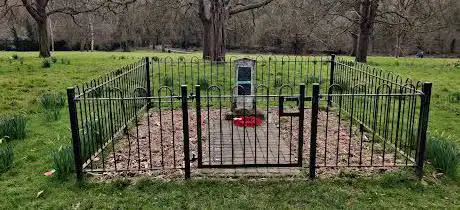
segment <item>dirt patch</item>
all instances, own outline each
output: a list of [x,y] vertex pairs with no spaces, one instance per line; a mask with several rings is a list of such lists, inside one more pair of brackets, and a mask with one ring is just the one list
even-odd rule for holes
[[[137,125],[129,129],[128,134],[120,138],[113,147],[103,159],[100,155],[93,165],[94,168],[104,169],[103,175],[104,179],[119,176],[135,176],[144,174],[151,175],[158,175],[165,177],[183,176],[181,170],[184,166],[182,112],[178,110],[164,110],[160,111],[152,111],[139,118]],[[338,116],[332,112],[320,111],[318,118],[317,145],[317,153],[316,157],[318,169],[318,174],[337,174],[342,172],[344,167],[353,166],[361,166],[359,170],[365,172],[381,171],[378,166],[392,166],[405,162],[399,158],[395,158],[394,151],[390,146],[386,146],[384,151],[382,143],[372,139],[371,134],[360,131],[359,127],[355,126],[350,127],[349,121],[339,120]],[[210,145],[206,135],[209,126],[225,119],[225,113],[229,110],[213,110],[202,110],[202,118],[197,121],[196,110],[189,111],[189,135],[192,166],[192,171],[196,169],[198,164],[197,157],[198,144],[197,125],[201,126],[202,132],[203,151],[207,150]],[[269,114],[265,118],[264,123],[268,123],[269,129],[278,129],[280,142],[289,148],[289,155],[295,157],[291,161],[297,161],[299,121],[298,117],[279,117],[276,109],[270,109]],[[304,127],[303,163],[307,167],[310,158],[311,110],[305,110]],[[364,167],[373,165],[378,167]],[[263,133],[263,129],[258,129]]]

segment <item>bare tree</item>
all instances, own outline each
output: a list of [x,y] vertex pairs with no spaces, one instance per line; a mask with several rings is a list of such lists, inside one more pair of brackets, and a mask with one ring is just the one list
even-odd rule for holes
[[373,31],[376,15],[377,17],[377,11],[379,4],[379,0],[361,0],[359,15],[360,15],[358,43],[356,55],[356,61],[361,62],[367,62],[367,58],[368,54],[370,37]]
[[51,15],[60,13],[72,16],[75,16],[82,13],[94,12],[102,8],[106,8],[113,11],[115,8],[135,2],[136,0],[121,1],[107,0],[93,1],[89,7],[85,2],[76,1],[54,0],[4,0],[0,7],[4,11],[4,16],[13,11],[12,9],[21,7],[25,8],[30,15],[35,21],[38,27],[39,33],[39,53],[40,57],[50,57],[50,38],[49,33],[48,20]]

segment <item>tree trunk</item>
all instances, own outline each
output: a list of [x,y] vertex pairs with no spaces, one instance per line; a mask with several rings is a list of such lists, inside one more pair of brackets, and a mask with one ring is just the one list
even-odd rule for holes
[[363,0],[361,3],[360,12],[361,16],[360,21],[360,29],[358,39],[358,44],[356,58],[356,62],[367,62],[367,58],[369,46],[369,42],[370,38],[372,32],[377,9],[378,5],[378,0]]
[[451,54],[454,54],[455,53],[456,45],[456,39],[455,38],[451,41],[450,46],[450,50],[449,50]]
[[212,51],[213,50],[211,46],[213,42],[212,26],[210,22],[208,21],[202,21],[203,27],[203,59],[211,59]]
[[228,13],[225,7],[223,0],[218,0],[216,1],[207,2],[208,5],[201,5],[200,18],[202,22],[203,26],[203,59],[210,59],[213,61],[225,61],[225,45],[226,40],[225,25],[228,18]]
[[396,37],[395,53],[395,58],[399,58],[401,55],[401,41],[402,43],[401,36],[402,38],[401,34],[398,34]]
[[52,24],[52,21],[50,20],[48,21],[49,23],[50,39],[51,43],[51,52],[55,53],[54,52],[55,50],[54,41],[54,32]]
[[94,50],[94,42],[95,44],[94,37],[94,27],[92,15],[90,15],[89,18],[90,34],[90,51],[93,52]]
[[49,34],[47,22],[48,18],[46,17],[42,19],[44,20],[38,21],[37,21],[39,32],[39,56],[45,58],[50,57],[50,48]]
[[367,62],[367,58],[369,45],[369,33],[368,28],[364,28],[364,29],[365,30],[361,29],[358,41],[358,47],[356,55],[356,61],[359,62]]
[[350,53],[350,56],[356,56],[358,41],[358,35],[357,35],[353,33],[351,34],[352,40],[352,49]]

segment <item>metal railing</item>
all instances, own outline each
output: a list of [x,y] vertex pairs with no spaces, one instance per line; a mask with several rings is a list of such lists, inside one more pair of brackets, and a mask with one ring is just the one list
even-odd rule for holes
[[[387,167],[416,166],[418,175],[422,172],[430,100],[431,84],[418,82],[414,85],[410,79],[403,80],[401,76],[380,70],[361,64],[332,57],[323,58],[307,58],[303,57],[274,59],[257,57],[255,69],[256,92],[248,97],[255,97],[254,106],[266,112],[265,117],[269,118],[272,113],[275,118],[273,126],[267,121],[261,129],[251,128],[252,136],[256,138],[264,132],[266,145],[263,150],[267,152],[270,139],[279,136],[274,144],[287,144],[287,155],[289,162],[279,162],[280,151],[273,153],[266,152],[248,160],[245,151],[243,159],[237,160],[233,157],[224,163],[222,153],[219,161],[210,164],[203,160],[211,161],[210,147],[223,147],[227,137],[234,153],[234,143],[233,124],[225,131],[218,127],[211,132],[212,124],[222,125],[227,112],[231,111],[235,82],[235,68],[232,57],[225,62],[208,62],[194,58],[190,60],[165,58],[146,58],[87,83],[68,89],[68,101],[77,176],[80,181],[85,172],[103,173],[145,173],[149,171],[184,170],[186,178],[190,177],[191,167],[254,167],[289,166],[303,167],[301,163],[309,163],[310,177],[315,178],[317,168],[356,167]],[[303,110],[298,116],[300,121],[293,120],[294,114],[282,116],[284,108],[288,110]],[[272,161],[267,158],[259,162],[260,157],[279,156]],[[284,100],[297,102],[283,108]],[[255,149],[262,144],[251,142]],[[242,148],[246,150],[245,135]],[[211,145],[211,139],[217,140],[215,145]],[[242,131],[247,132],[245,125]]]

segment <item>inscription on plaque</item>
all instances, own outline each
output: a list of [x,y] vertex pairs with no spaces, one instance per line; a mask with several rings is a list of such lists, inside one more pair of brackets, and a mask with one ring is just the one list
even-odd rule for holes
[[236,87],[234,93],[233,106],[233,110],[237,109],[241,109],[252,110],[255,100],[254,96],[255,86],[255,60],[244,58],[235,61],[235,81],[236,79],[235,85]]

